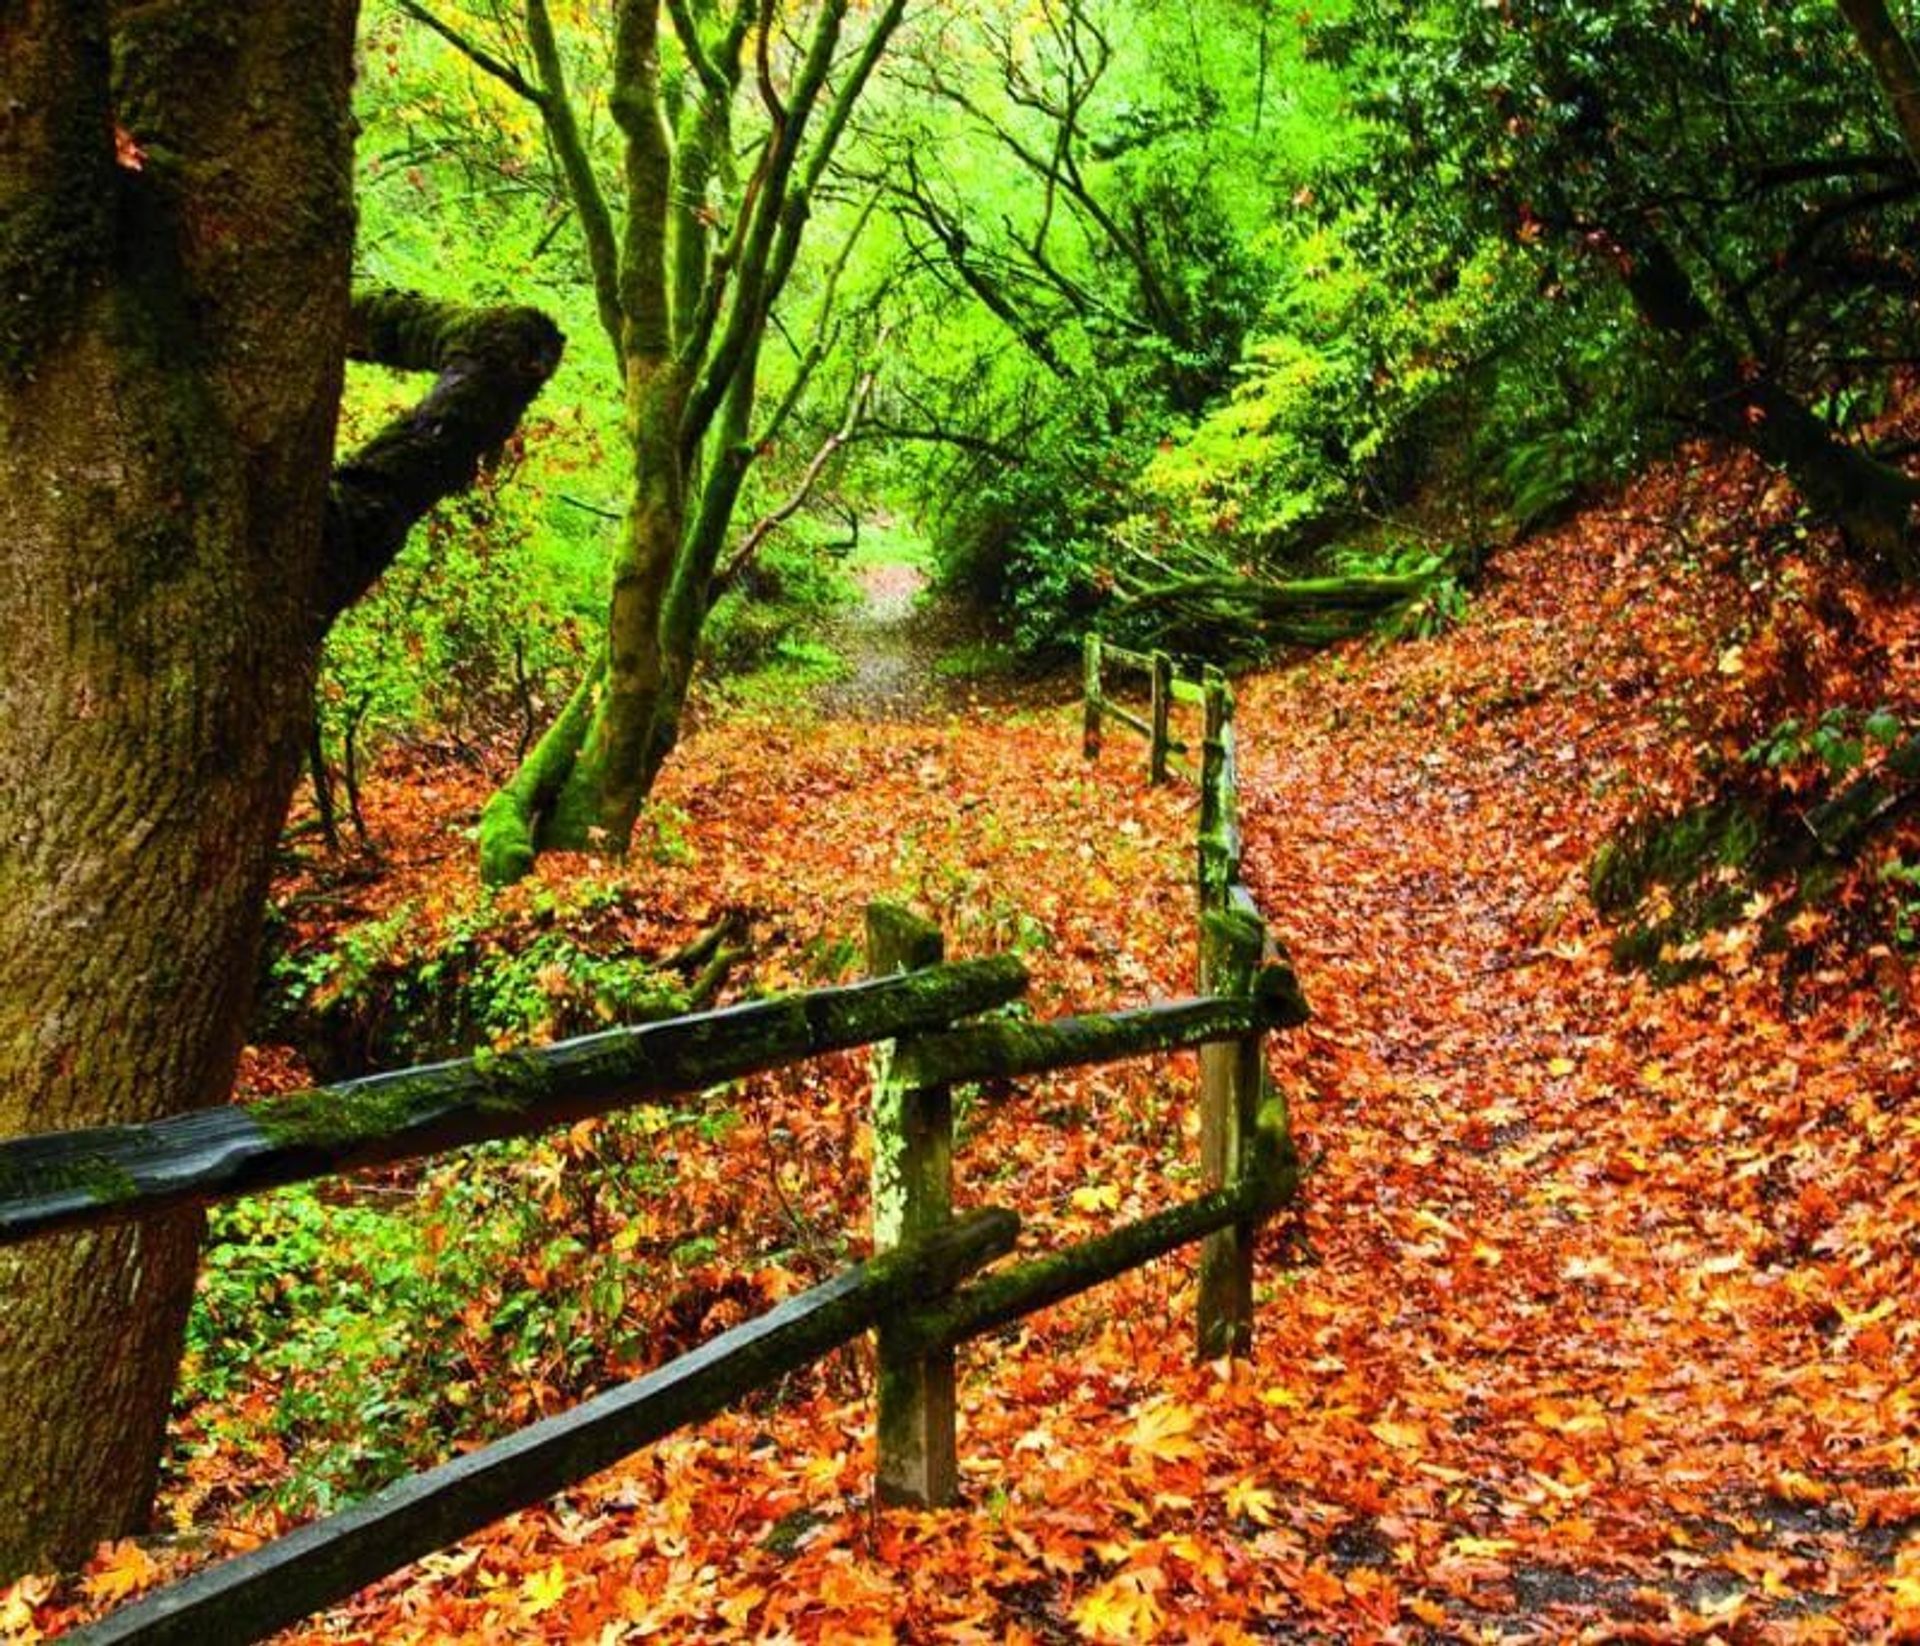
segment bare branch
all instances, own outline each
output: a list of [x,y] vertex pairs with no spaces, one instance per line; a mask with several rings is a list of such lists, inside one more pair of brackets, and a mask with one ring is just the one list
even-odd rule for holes
[[[795,489],[784,502],[757,521],[719,573],[715,587],[718,594],[731,588],[752,562],[767,539],[806,506],[825,471],[855,435],[877,384],[877,373],[871,369],[858,379],[841,423],[816,452]],[[883,352],[886,339],[883,333],[879,347]]]
[[491,53],[416,0],[393,0],[398,11],[437,34],[476,67],[534,105],[544,107],[544,94],[518,68]]

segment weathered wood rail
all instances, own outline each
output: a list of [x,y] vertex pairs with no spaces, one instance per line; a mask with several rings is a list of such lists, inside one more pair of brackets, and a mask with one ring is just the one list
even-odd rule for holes
[[[1047,1022],[966,1021],[1019,997],[1028,978],[1011,956],[947,964],[939,930],[901,910],[876,904],[867,917],[871,980],[625,1029],[540,1049],[461,1060],[171,1120],[0,1141],[0,1245],[98,1226],[480,1142],[524,1135],[624,1107],[695,1098],[732,1079],[853,1047],[874,1047],[873,1257],[646,1375],[147,1596],[68,1637],[78,1643],[242,1643],[274,1633],[509,1513],[532,1506],[677,1428],[703,1419],[870,1330],[878,1331],[877,1492],[883,1501],[942,1507],[959,1499],[956,1346],[1200,1240],[1195,1351],[1205,1357],[1244,1352],[1252,1337],[1253,1234],[1294,1195],[1298,1174],[1284,1106],[1265,1080],[1262,1036],[1304,1022],[1307,1009],[1291,972],[1246,899],[1202,910],[1200,998]],[[952,1087],[1022,1077],[1198,1046],[1204,1193],[1097,1237],[970,1278],[1014,1247],[1021,1221],[1009,1210],[954,1211]]]
[[[1150,783],[1160,784],[1173,772],[1195,781],[1200,792],[1198,884],[1202,909],[1238,909],[1258,913],[1242,878],[1242,847],[1234,689],[1223,674],[1209,667],[1198,682],[1177,675],[1166,652],[1140,653],[1115,646],[1090,633],[1083,642],[1083,752],[1090,761],[1102,752],[1104,723],[1110,719],[1148,738]],[[1150,698],[1145,718],[1123,707],[1107,689],[1109,665],[1148,675]],[[1201,708],[1200,764],[1197,770],[1175,763],[1172,756],[1191,752],[1189,744],[1173,736],[1171,717],[1177,703]]]
[[[1199,987],[1212,997],[1241,998],[1281,977],[1294,992],[1287,1021],[1305,1021],[1305,1006],[1283,952],[1272,938],[1252,892],[1244,880],[1235,692],[1223,673],[1209,667],[1198,682],[1177,675],[1166,652],[1144,654],[1109,645],[1095,633],[1084,641],[1084,755],[1091,761],[1101,754],[1103,719],[1112,718],[1149,739],[1149,782],[1162,783],[1171,769],[1196,781],[1199,789],[1196,878],[1203,934]],[[1269,1088],[1257,1037],[1213,1040],[1202,1047],[1202,1158],[1209,1182],[1231,1185],[1239,1172],[1256,1181],[1278,1168],[1246,1162],[1290,1134],[1285,1100]],[[1250,1338],[1253,1250],[1259,1222],[1257,1210],[1207,1234],[1200,1255],[1199,1311],[1217,1335],[1202,1344],[1219,1352],[1243,1352]],[[1105,671],[1109,663],[1149,675],[1149,712],[1145,720],[1116,704],[1106,690]],[[1171,713],[1175,704],[1199,705],[1202,715],[1198,772],[1173,765],[1171,754],[1189,752],[1171,733]]]
[[[1178,676],[1168,652],[1139,653],[1115,646],[1090,633],[1083,642],[1084,753],[1088,759],[1096,758],[1102,748],[1104,723],[1108,718],[1148,739],[1150,781],[1158,786],[1174,772],[1197,781],[1199,773],[1174,757],[1190,754],[1189,744],[1173,735],[1171,721],[1175,704],[1205,705],[1205,685]],[[1123,706],[1107,689],[1107,670],[1112,667],[1147,676],[1149,696],[1144,717]]]

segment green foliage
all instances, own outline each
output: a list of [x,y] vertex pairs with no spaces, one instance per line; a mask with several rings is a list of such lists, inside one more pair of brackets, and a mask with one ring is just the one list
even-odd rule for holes
[[562,609],[563,594],[532,544],[523,505],[509,501],[519,489],[496,474],[436,511],[371,593],[348,612],[328,636],[318,697],[322,731],[330,758],[345,760],[349,739],[363,758],[388,736],[441,737],[473,743],[504,727],[524,725],[577,666],[577,629]]
[[1879,877],[1882,884],[1892,890],[1891,929],[1896,943],[1909,952],[1920,948],[1920,864],[1903,858],[1895,858],[1881,866]]
[[1009,617],[1012,643],[1025,656],[1065,656],[1112,593],[1113,528],[1124,519],[1132,504],[1131,476],[1145,448],[1140,438],[1103,437],[1068,425],[1028,444],[1022,464],[1004,469],[955,504],[943,521],[948,558],[944,573],[952,585]]
[[178,1398],[207,1425],[187,1445],[246,1456],[284,1447],[289,1463],[276,1495],[294,1511],[326,1510],[449,1453],[455,1437],[488,1438],[591,1392],[611,1366],[650,1364],[654,1353],[644,1337],[660,1287],[697,1260],[689,1248],[661,1252],[646,1235],[654,1209],[674,1185],[672,1134],[681,1127],[726,1124],[642,1111],[552,1138],[489,1146],[435,1168],[416,1188],[339,1198],[340,1191],[302,1187],[233,1203],[213,1213]]
[[[414,904],[402,904],[383,917],[347,927],[322,948],[277,955],[268,968],[261,1030],[299,1043],[315,1066],[332,1076],[464,1053],[475,1047],[538,1042],[668,1015],[686,1007],[686,982],[632,951],[622,925],[629,893],[618,886],[582,879],[560,894],[544,886],[508,907],[488,895],[451,916],[430,920]],[[653,851],[669,860],[687,847],[665,815],[655,821]]]
[[812,522],[800,522],[797,532],[770,540],[737,584],[716,600],[701,637],[702,662],[723,680],[782,665],[803,667],[814,660],[805,637],[852,603],[856,596],[835,541]]
[[[1363,162],[1324,178],[1325,198],[1358,226],[1370,267],[1413,287],[1496,252],[1524,274],[1512,290],[1509,336],[1496,360],[1483,450],[1497,456],[1515,517],[1526,523],[1582,482],[1645,455],[1649,426],[1677,430],[1714,414],[1701,386],[1731,358],[1749,381],[1763,377],[1801,395],[1839,422],[1872,397],[1856,362],[1878,350],[1896,358],[1914,343],[1912,292],[1883,278],[1879,247],[1906,241],[1913,190],[1888,181],[1907,174],[1874,87],[1835,6],[1810,0],[1770,6],[1698,6],[1651,0],[1626,4],[1487,7],[1465,0],[1358,0],[1313,30],[1314,53],[1341,73],[1374,133]],[[1670,255],[1699,305],[1683,348],[1651,287],[1657,257]]]
[[1744,753],[1745,762],[1775,770],[1802,765],[1816,766],[1829,781],[1842,780],[1863,766],[1871,748],[1889,749],[1906,737],[1906,726],[1900,716],[1884,706],[1869,711],[1839,704],[1824,711],[1817,721],[1809,724],[1796,717],[1783,720]]

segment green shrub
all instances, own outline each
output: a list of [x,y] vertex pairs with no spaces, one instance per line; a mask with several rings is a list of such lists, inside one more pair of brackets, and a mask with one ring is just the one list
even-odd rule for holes
[[341,1200],[339,1188],[300,1187],[235,1202],[212,1214],[179,1390],[190,1446],[251,1456],[272,1441],[287,1450],[288,1473],[275,1494],[291,1509],[322,1511],[449,1454],[457,1437],[487,1438],[583,1397],[615,1370],[652,1363],[649,1332],[663,1292],[694,1258],[646,1235],[654,1209],[674,1185],[670,1132],[690,1126],[718,1136],[731,1124],[727,1116],[681,1117],[639,1111],[548,1137],[475,1149],[431,1169],[419,1184]]

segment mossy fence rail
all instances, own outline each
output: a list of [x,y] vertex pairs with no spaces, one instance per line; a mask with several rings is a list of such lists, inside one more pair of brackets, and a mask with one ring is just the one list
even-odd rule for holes
[[[1119,647],[1090,632],[1083,641],[1083,753],[1092,761],[1102,750],[1104,724],[1109,719],[1148,739],[1150,781],[1157,785],[1178,774],[1196,783],[1200,793],[1197,877],[1201,910],[1238,911],[1258,920],[1258,908],[1243,879],[1235,692],[1223,673],[1209,667],[1198,682],[1176,674],[1171,656],[1162,650],[1144,654]],[[1145,716],[1134,712],[1109,693],[1107,682],[1110,668],[1147,676],[1149,696]],[[1192,745],[1173,735],[1175,705],[1193,705],[1202,711],[1198,769],[1176,757],[1192,755]]]
[[[607,1032],[545,1048],[474,1057],[156,1122],[13,1139],[0,1144],[0,1245],[118,1222],[364,1167],[427,1157],[468,1144],[521,1136],[628,1107],[718,1095],[729,1081],[849,1048],[873,1047],[873,1256],[648,1374],[146,1596],[69,1637],[77,1642],[232,1643],[262,1639],[512,1512],[535,1505],[678,1428],[702,1420],[867,1332],[878,1331],[877,1492],[882,1501],[938,1507],[957,1501],[956,1346],[1199,1240],[1196,1352],[1207,1358],[1246,1350],[1252,1337],[1254,1239],[1261,1222],[1292,1200],[1298,1178],[1285,1104],[1266,1079],[1262,1036],[1303,1023],[1307,1011],[1292,972],[1238,882],[1237,836],[1202,829],[1200,996],[1118,1012],[1043,1021],[981,1016],[1014,1003],[1028,986],[1025,968],[1012,956],[947,963],[940,930],[899,908],[868,909],[870,980]],[[1198,1046],[1204,1193],[1101,1236],[981,1274],[1016,1245],[1021,1220],[1008,1209],[953,1209],[953,1088]],[[1213,740],[1223,796],[1232,773],[1230,715]]]

